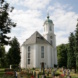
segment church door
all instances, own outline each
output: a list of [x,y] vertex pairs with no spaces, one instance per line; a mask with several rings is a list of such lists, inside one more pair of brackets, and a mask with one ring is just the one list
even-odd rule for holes
[[41,63],[41,68],[44,68],[44,62]]

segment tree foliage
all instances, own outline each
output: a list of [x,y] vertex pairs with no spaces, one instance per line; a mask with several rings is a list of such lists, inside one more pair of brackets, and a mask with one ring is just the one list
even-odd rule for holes
[[10,46],[11,44],[11,48],[10,48],[8,53],[7,54],[8,61],[9,65],[19,65],[21,57],[20,56],[20,46],[18,41],[16,37],[15,36],[12,40]]
[[58,63],[59,67],[65,66],[66,68],[67,66],[67,44],[62,44],[57,47],[57,51]]
[[78,73],[78,24],[77,22],[75,33],[75,51],[76,63],[76,67]]
[[5,47],[4,46],[0,46],[0,67],[6,67],[7,62],[6,61],[6,56]]
[[69,37],[69,42],[68,51],[67,55],[68,53],[67,57],[68,55],[67,62],[67,67],[71,69],[71,68],[75,68],[76,64],[75,51],[75,37],[73,33],[71,33]]
[[13,12],[11,11],[15,8],[8,6],[10,5],[6,2],[4,1],[6,0],[0,0],[0,43],[2,44],[6,44],[7,46],[8,42],[8,38],[9,39],[11,38],[6,35],[7,34],[11,32],[11,28],[16,26],[17,25],[13,22],[12,21],[9,16],[9,12]]

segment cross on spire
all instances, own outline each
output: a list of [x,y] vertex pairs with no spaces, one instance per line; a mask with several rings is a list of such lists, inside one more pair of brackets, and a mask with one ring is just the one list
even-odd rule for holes
[[47,18],[49,19],[49,11],[47,14]]

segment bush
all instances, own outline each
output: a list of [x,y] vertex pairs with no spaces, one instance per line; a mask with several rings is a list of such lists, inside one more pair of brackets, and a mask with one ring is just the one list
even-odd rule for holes
[[12,75],[13,77],[14,73],[15,72],[10,71],[12,72],[5,72],[6,75]]
[[39,75],[43,75],[43,72],[39,72]]
[[24,77],[30,78],[32,75],[32,73],[28,73],[27,71],[21,71],[20,74],[20,76],[23,76],[21,77],[26,76]]
[[14,69],[18,68],[18,66],[19,65],[15,64],[13,65],[12,66],[13,70]]
[[60,74],[59,73],[55,73],[55,76],[60,76]]
[[5,72],[13,71],[15,70],[7,68],[6,67]]
[[57,65],[55,64],[54,63],[54,67],[57,68]]
[[32,68],[32,70],[35,70],[37,68]]

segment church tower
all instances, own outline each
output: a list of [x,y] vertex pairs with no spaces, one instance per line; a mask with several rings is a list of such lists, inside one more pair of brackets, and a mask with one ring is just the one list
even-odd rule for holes
[[43,35],[46,40],[54,47],[56,46],[55,40],[54,37],[55,37],[54,30],[54,26],[53,21],[48,18],[50,18],[48,14],[47,17],[46,22],[45,20],[43,27],[44,25],[44,35]]
[[51,59],[54,59],[54,61],[52,61],[56,66],[57,64],[57,55],[56,42],[56,35],[54,33],[54,25],[52,20],[50,18],[48,13],[47,18],[44,23],[43,28],[44,26],[44,34],[43,35],[46,40],[52,45],[52,51],[51,49],[52,55],[51,57],[54,57]]

